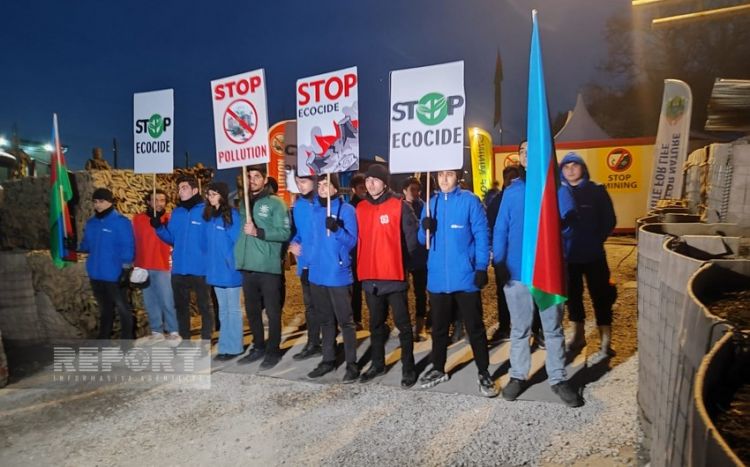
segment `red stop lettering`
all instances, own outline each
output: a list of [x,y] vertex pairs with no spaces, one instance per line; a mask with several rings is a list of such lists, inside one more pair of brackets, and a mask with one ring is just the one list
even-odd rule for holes
[[350,73],[343,76],[343,79],[337,76],[330,77],[326,80],[318,80],[305,83],[300,83],[298,87],[298,105],[307,105],[311,100],[316,103],[320,101],[322,92],[328,100],[336,100],[342,96],[349,97],[351,90],[357,83],[357,74]]
[[215,86],[214,91],[214,100],[221,100],[227,97],[232,98],[236,96],[241,96],[250,93],[254,93],[257,88],[261,85],[261,76],[252,76],[248,78],[242,78],[236,81],[229,81]]

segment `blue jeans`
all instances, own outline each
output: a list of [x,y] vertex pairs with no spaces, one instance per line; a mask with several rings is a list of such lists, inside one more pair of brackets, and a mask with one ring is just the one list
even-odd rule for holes
[[175,307],[173,293],[171,283],[171,273],[168,271],[156,270],[148,270],[150,285],[142,290],[143,294],[144,304],[148,315],[151,331],[158,333],[178,331]]
[[[533,300],[528,288],[521,281],[510,280],[504,287],[504,292],[510,313],[511,321],[511,345],[510,360],[511,364],[510,377],[521,380],[527,380],[530,369],[531,356],[529,340],[534,312]],[[565,367],[564,336],[562,327],[563,305],[556,305],[540,311],[541,323],[545,338],[546,354],[546,360],[545,364],[549,382],[552,386],[567,379]]]
[[243,333],[242,310],[240,304],[240,296],[242,292],[242,287],[224,288],[215,286],[214,290],[217,298],[219,310],[219,318],[221,326],[218,344],[218,353],[235,355],[243,353]]

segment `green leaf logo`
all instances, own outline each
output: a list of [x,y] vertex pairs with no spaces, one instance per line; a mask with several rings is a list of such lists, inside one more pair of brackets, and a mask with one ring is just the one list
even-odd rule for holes
[[148,132],[151,137],[155,139],[159,137],[163,133],[164,129],[164,125],[162,117],[158,114],[153,114],[150,118],[148,122]]
[[442,122],[447,115],[447,111],[448,111],[446,98],[441,93],[433,92],[425,95],[419,100],[416,111],[418,119],[425,125],[436,125]]

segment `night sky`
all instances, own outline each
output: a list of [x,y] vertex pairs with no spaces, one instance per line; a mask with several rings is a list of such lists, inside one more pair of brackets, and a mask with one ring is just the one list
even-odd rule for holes
[[595,67],[607,54],[602,29],[607,18],[616,14],[629,14],[630,0],[567,0],[479,0],[462,2],[442,0],[288,2],[201,2],[200,6],[172,0],[155,2],[45,1],[6,2],[3,8],[0,134],[9,139],[15,123],[22,138],[43,141],[49,140],[53,112],[59,113],[61,140],[69,146],[68,163],[74,169],[81,169],[94,146],[102,146],[111,164],[113,136],[118,139],[120,168],[133,167],[132,93],[168,88],[175,89],[175,167],[183,166],[185,150],[190,152],[191,160],[215,167],[210,80],[265,67],[268,89],[269,123],[295,117],[294,88],[298,78],[356,65],[359,73],[360,152],[364,158],[388,154],[389,71],[457,60],[465,60],[466,125],[490,129],[496,145],[500,142],[500,131],[493,129],[495,54],[500,51],[503,65],[503,144],[517,144],[525,134],[527,73],[532,8],[539,9],[543,54],[551,116],[572,108],[585,83],[602,79]]

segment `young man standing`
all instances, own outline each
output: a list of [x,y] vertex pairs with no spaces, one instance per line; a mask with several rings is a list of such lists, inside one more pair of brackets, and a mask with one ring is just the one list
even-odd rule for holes
[[448,342],[448,331],[455,302],[460,319],[466,327],[478,372],[478,383],[481,394],[487,397],[495,397],[498,391],[488,371],[489,361],[486,333],[483,318],[480,290],[488,284],[487,269],[489,265],[489,232],[484,207],[476,195],[458,187],[458,174],[453,170],[439,171],[437,175],[440,192],[430,199],[430,217],[423,213],[419,233],[419,243],[426,244],[426,232],[430,231],[430,248],[428,254],[428,265],[427,288],[430,298],[432,318],[432,350],[433,368],[421,378],[422,388],[429,388],[449,379],[445,366]]
[[99,305],[101,317],[98,339],[105,340],[110,338],[114,320],[114,307],[118,309],[121,325],[120,339],[132,339],[134,330],[132,309],[128,303],[125,289],[120,283],[134,257],[134,240],[131,222],[125,217],[114,209],[112,192],[105,188],[98,188],[92,193],[95,215],[88,220],[85,226],[83,239],[78,251],[89,253],[86,262],[86,268],[94,295]]
[[296,360],[304,360],[321,354],[320,325],[317,320],[311,296],[309,277],[309,262],[312,252],[312,216],[314,205],[318,202],[315,194],[316,182],[316,176],[308,176],[304,177],[296,176],[295,179],[299,194],[292,207],[293,236],[290,241],[289,250],[296,257],[297,263],[296,272],[300,279],[305,310],[305,316],[308,339],[306,344],[301,351],[292,357]]
[[[275,195],[271,194],[271,189],[267,185],[266,165],[248,166],[248,184],[250,191],[250,218],[246,220],[244,207],[240,208],[243,231],[235,246],[236,268],[242,271],[246,312],[253,339],[253,346],[245,357],[238,361],[242,363],[250,363],[263,358],[261,369],[270,369],[280,362],[281,321],[282,245],[289,240],[291,230],[287,208],[283,201]],[[265,339],[261,303],[265,306],[269,328],[268,343]]]
[[610,345],[611,339],[612,308],[617,296],[616,288],[610,282],[610,273],[603,244],[616,225],[616,218],[611,199],[605,187],[590,180],[587,167],[583,159],[576,152],[569,152],[560,163],[562,185],[559,190],[561,196],[568,192],[575,201],[576,216],[569,224],[564,236],[564,240],[568,277],[568,311],[573,330],[571,338],[567,345],[569,349],[582,348],[585,344],[583,293],[583,278],[585,277],[594,310],[601,341],[600,349],[592,358],[593,362],[601,361],[613,355]]
[[413,337],[407,297],[408,281],[406,264],[418,247],[417,235],[418,221],[411,207],[397,197],[388,187],[388,173],[385,165],[373,164],[368,169],[365,175],[367,194],[357,207],[356,211],[358,230],[357,257],[357,274],[361,282],[370,314],[369,323],[371,335],[372,363],[370,367],[359,379],[364,383],[385,373],[385,344],[388,338],[388,327],[386,323],[389,305],[398,331],[401,348],[402,375],[401,386],[407,389],[416,383],[417,377],[413,354]]
[[[496,270],[507,270],[503,289],[510,312],[511,322],[510,380],[502,392],[503,398],[509,401],[515,401],[525,388],[531,363],[531,355],[529,342],[534,312],[534,302],[528,287],[521,282],[521,272],[526,185],[522,176],[513,180],[504,191],[493,234],[493,254]],[[552,390],[569,407],[580,407],[583,403],[577,392],[568,385],[565,367],[564,338],[562,328],[562,305],[554,305],[540,311],[541,322],[545,338],[546,350],[546,358],[545,367]],[[558,201],[563,224],[572,211],[572,203],[569,197],[561,197]],[[526,167],[526,158],[521,157],[521,166]]]
[[133,227],[135,239],[135,257],[134,266],[148,270],[149,286],[142,289],[144,304],[148,315],[151,332],[150,340],[156,342],[164,340],[164,332],[168,333],[166,337],[170,344],[178,344],[182,339],[179,335],[173,294],[171,282],[171,248],[157,236],[154,230],[150,225],[152,219],[157,218],[162,223],[168,223],[169,215],[165,212],[167,201],[166,193],[162,189],[157,189],[155,195],[151,191],[144,196],[147,206],[146,211],[135,215],[133,219]]
[[[314,307],[322,332],[322,343],[323,357],[321,363],[307,376],[312,379],[318,378],[334,370],[336,366],[336,321],[340,327],[344,343],[346,370],[343,383],[353,383],[359,376],[356,354],[357,345],[355,324],[351,307],[350,289],[353,279],[351,266],[350,253],[356,244],[358,231],[355,210],[338,195],[339,184],[337,174],[330,174],[330,181],[322,179],[318,182],[318,202],[314,207],[312,219],[312,228],[313,238],[309,268],[309,277]],[[330,216],[326,210],[330,202]]]
[[160,217],[152,217],[150,221],[160,239],[173,246],[172,283],[179,333],[183,339],[191,339],[190,318],[190,291],[195,291],[198,308],[201,314],[201,339],[210,341],[213,331],[213,315],[209,307],[209,287],[206,282],[206,254],[203,242],[203,213],[205,204],[199,192],[197,180],[191,176],[180,176],[177,181],[179,201],[166,225]]

